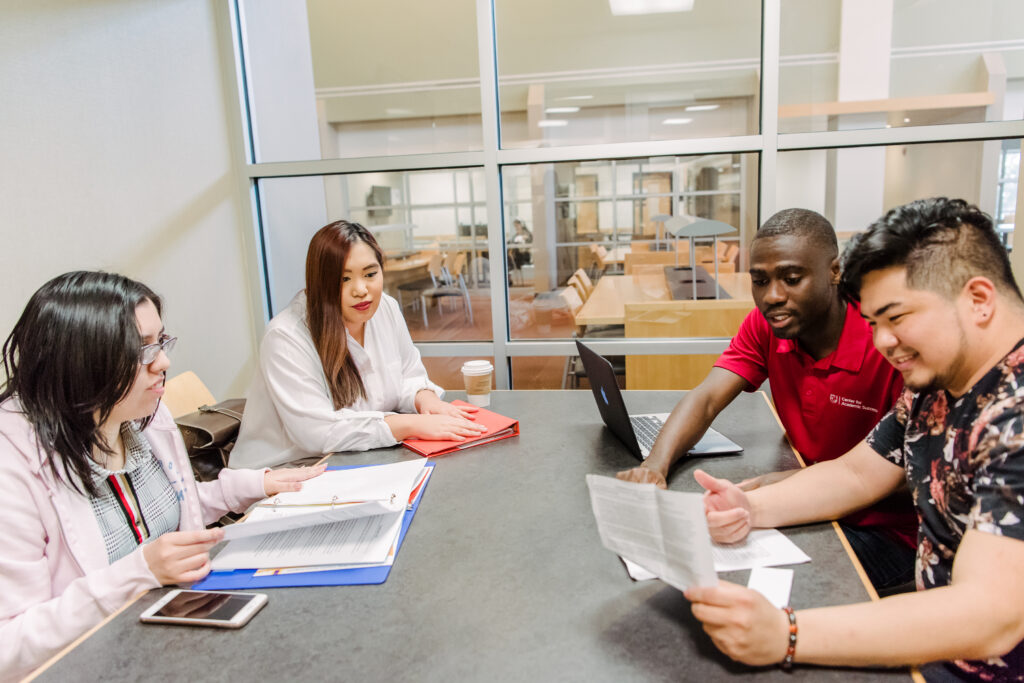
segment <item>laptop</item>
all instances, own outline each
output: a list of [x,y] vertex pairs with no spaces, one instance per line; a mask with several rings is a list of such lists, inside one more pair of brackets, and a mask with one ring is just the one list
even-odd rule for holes
[[[636,415],[628,414],[610,362],[576,339],[579,354],[604,422],[634,456],[641,460],[646,459],[669,413]],[[697,444],[689,451],[689,455],[715,455],[738,454],[744,449],[710,427]]]

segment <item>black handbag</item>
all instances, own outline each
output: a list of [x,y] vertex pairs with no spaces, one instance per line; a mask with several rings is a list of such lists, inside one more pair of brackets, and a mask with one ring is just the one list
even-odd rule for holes
[[179,417],[176,421],[184,441],[196,479],[200,481],[211,481],[217,479],[220,472],[228,463],[228,458],[237,438],[246,400],[241,398],[224,400],[214,405],[203,405],[195,412]]

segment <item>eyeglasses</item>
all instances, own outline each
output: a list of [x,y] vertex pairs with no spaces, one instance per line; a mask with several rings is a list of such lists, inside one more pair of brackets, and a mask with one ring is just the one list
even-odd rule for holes
[[160,338],[159,342],[142,346],[140,350],[139,358],[142,365],[148,365],[154,362],[161,350],[169,354],[173,349],[177,341],[177,337],[173,337],[163,334]]

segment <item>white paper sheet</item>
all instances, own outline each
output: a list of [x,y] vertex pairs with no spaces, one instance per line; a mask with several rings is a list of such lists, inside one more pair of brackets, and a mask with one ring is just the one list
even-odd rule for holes
[[668,584],[682,590],[692,585],[711,586],[717,583],[711,555],[711,543],[705,520],[702,495],[664,490],[650,484],[637,484],[597,475],[587,475],[586,479],[590,492],[592,506],[602,542],[605,547],[648,569]]
[[[394,562],[397,551],[398,538],[397,535],[389,550],[386,558],[383,562],[375,563],[353,563],[338,565],[313,565],[286,567],[280,567],[259,569],[253,574],[256,577],[327,571],[368,567],[391,566]],[[421,498],[425,489],[425,484],[434,468],[430,467],[424,467],[414,487],[414,493],[410,494],[408,509],[411,510],[414,500]]]
[[282,493],[262,501],[254,507],[244,522],[226,527],[224,540],[228,541],[308,526],[342,521],[404,510],[409,493],[424,471],[425,465],[423,459],[379,466],[329,471],[313,479],[305,481],[301,491]]
[[810,558],[791,541],[780,532],[774,529],[758,529],[751,531],[745,541],[737,544],[727,545],[714,544],[712,550],[715,568],[718,572],[746,569],[757,567],[799,564],[809,562]]
[[642,567],[638,564],[620,556],[626,568],[628,575],[635,581],[644,581],[658,578],[655,574]]
[[425,461],[419,459],[389,465],[330,471],[305,482],[301,491],[278,494],[255,508],[246,521],[226,528],[224,537],[229,542],[212,561],[213,570],[252,569],[334,564],[352,565],[384,562],[397,537],[412,488],[424,473]]
[[219,570],[272,568],[324,564],[380,563],[384,561],[399,531],[405,510],[404,506],[397,512],[345,521],[311,526],[285,531],[238,539],[230,542],[212,561],[212,569]]
[[425,458],[385,465],[328,471],[319,476],[304,482],[301,491],[280,493],[264,502],[285,506],[320,504],[339,502],[378,500],[388,500],[392,494],[404,492],[406,497],[426,464]]
[[767,598],[771,604],[780,609],[788,605],[794,573],[792,569],[785,569],[766,567],[755,567],[751,571],[747,587],[759,592]]

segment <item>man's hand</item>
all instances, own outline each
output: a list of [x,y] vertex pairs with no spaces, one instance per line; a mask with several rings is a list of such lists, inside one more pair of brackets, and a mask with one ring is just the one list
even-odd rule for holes
[[736,543],[745,539],[751,528],[750,504],[745,493],[737,486],[726,480],[714,478],[701,470],[696,470],[694,474],[696,481],[705,488],[704,501],[708,527],[712,540],[718,543]]
[[727,582],[721,581],[714,587],[691,587],[683,593],[690,600],[692,613],[703,625],[704,629],[718,648],[731,659],[755,666],[769,665],[782,662],[788,649],[789,627],[788,619],[783,611],[774,607],[763,595],[751,589]]
[[801,470],[796,469],[792,470],[787,470],[769,473],[746,479],[736,485],[743,491],[748,492],[781,481]]
[[621,480],[637,483],[651,483],[663,489],[667,488],[667,484],[665,476],[654,470],[641,465],[628,470],[617,472],[616,477]]

